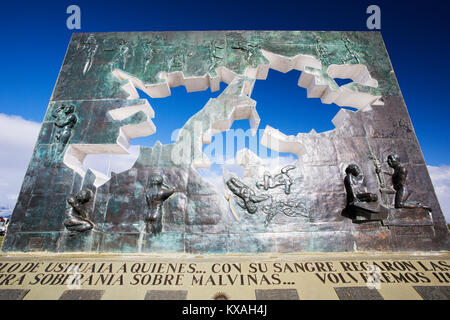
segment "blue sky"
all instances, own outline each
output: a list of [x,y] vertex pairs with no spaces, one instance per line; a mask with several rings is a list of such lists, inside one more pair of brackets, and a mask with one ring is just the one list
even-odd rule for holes
[[[40,1],[2,1],[0,5],[0,27],[2,31],[0,57],[2,72],[0,91],[0,114],[19,116],[19,120],[31,125],[40,123],[44,116],[72,31],[66,28],[66,8],[73,3],[81,7],[81,32],[126,31],[261,29],[259,30],[357,30],[366,31],[366,8],[373,3],[381,7],[381,31],[385,42],[421,147],[428,165],[446,169],[450,164],[450,131],[449,126],[450,110],[448,100],[450,60],[447,55],[450,50],[448,38],[450,1],[300,1],[256,1],[252,0],[206,1],[112,1],[44,0]],[[257,108],[262,119],[261,128],[268,124],[288,134],[294,134],[299,131],[308,132],[313,128],[320,132],[334,128],[330,121],[339,108],[335,105],[322,105],[319,99],[306,99],[306,90],[296,86],[298,75],[297,71],[284,74],[271,70],[267,81],[257,81],[251,98],[259,101]],[[209,91],[187,94],[184,87],[172,89],[172,96],[164,99],[148,99],[160,117],[154,121],[159,131],[153,138],[137,139],[134,143],[152,144],[156,138],[168,142],[168,133],[180,126],[211,97],[219,95]],[[174,116],[168,112],[170,105],[180,105],[181,100],[187,107]],[[17,154],[17,162],[28,163],[29,154]],[[298,104],[303,104],[315,112],[303,113],[306,109],[298,108]],[[281,107],[287,117],[276,117]],[[0,174],[7,169],[0,159]],[[171,115],[170,126],[163,120]],[[440,178],[450,182],[445,174]],[[22,180],[24,172],[16,180]],[[32,149],[33,141],[27,144]],[[450,187],[441,191],[450,192]]]

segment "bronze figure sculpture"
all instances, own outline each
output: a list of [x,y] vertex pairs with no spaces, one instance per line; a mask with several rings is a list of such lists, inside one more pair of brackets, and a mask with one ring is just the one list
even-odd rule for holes
[[387,158],[387,163],[394,171],[392,174],[392,181],[393,187],[395,191],[395,200],[394,205],[396,209],[405,208],[409,209],[420,208],[426,209],[431,211],[431,207],[425,206],[418,202],[407,202],[407,200],[411,194],[407,187],[406,180],[408,172],[407,168],[403,165],[401,163],[399,155],[395,154],[390,154]]
[[250,214],[254,214],[257,210],[256,203],[258,203],[268,199],[270,196],[262,195],[258,196],[253,190],[236,178],[232,178],[226,182],[228,188],[239,198],[236,198],[236,203],[242,208],[247,210]]
[[351,164],[345,169],[346,175],[344,179],[344,184],[347,196],[346,200],[347,204],[345,209],[343,210],[342,215],[352,219],[355,222],[364,222],[378,220],[382,220],[387,218],[388,210],[378,203],[378,196],[372,193],[366,192],[363,187],[361,170],[357,164]]
[[93,63],[94,57],[97,52],[99,46],[94,36],[95,35],[90,35],[87,40],[83,47],[83,50],[85,50],[86,61],[83,70],[83,75],[85,75],[91,68]]
[[[365,32],[230,30],[204,31],[74,33],[68,46],[42,125],[2,247],[4,252],[62,252],[121,253],[242,254],[320,252],[449,250],[449,239],[445,218],[439,204],[382,37],[379,32]],[[290,122],[276,121],[274,114],[285,119],[291,107],[281,94],[273,113],[258,93],[275,80],[274,73],[297,73],[299,90],[325,107],[334,104],[335,115],[329,130],[317,132],[310,127],[297,128],[299,118],[292,118]],[[177,125],[151,105],[170,96],[175,86],[184,92],[208,91],[198,106],[169,104],[172,114],[183,109],[181,128],[168,136],[167,125]],[[392,170],[385,160],[390,153],[398,153],[404,162]],[[414,205],[406,201],[419,201],[433,208],[433,212]],[[321,111],[306,105],[303,115]],[[139,147],[137,138],[153,136]],[[277,169],[269,169],[274,162],[285,163]],[[408,189],[414,193],[408,198]]]
[[293,182],[292,181],[288,174],[289,171],[295,169],[296,167],[292,165],[287,165],[289,166],[286,166],[281,169],[281,173],[276,175],[273,178],[269,172],[265,172],[263,182],[257,182],[257,184],[256,184],[259,189],[263,188],[267,191],[269,189],[275,188],[279,186],[284,186],[285,195],[286,194],[290,194],[290,188]]
[[163,182],[163,178],[160,174],[155,174],[150,177],[149,189],[146,195],[146,199],[149,209],[149,211],[145,218],[146,224],[146,229],[147,233],[156,234],[160,233],[162,230],[162,206],[163,202],[169,198],[175,191],[175,190],[167,185]]
[[70,196],[67,201],[72,208],[68,212],[66,216],[66,220],[64,222],[65,227],[70,231],[77,232],[84,232],[90,230],[94,228],[94,224],[88,219],[88,214],[89,210],[88,206],[91,201],[93,197],[93,193],[91,189],[82,190],[82,191],[75,195]]
[[71,136],[73,128],[77,122],[77,118],[75,114],[75,106],[71,105],[62,104],[62,105],[54,110],[51,117],[55,118],[54,125],[61,129],[55,136],[55,138],[58,143],[57,149],[58,153],[62,153]]
[[350,164],[345,171],[347,175],[344,179],[344,183],[347,195],[347,205],[355,204],[353,203],[358,202],[374,202],[378,200],[378,198],[376,194],[364,192],[361,192],[361,181],[358,180],[361,174],[361,170],[358,165],[354,164]]

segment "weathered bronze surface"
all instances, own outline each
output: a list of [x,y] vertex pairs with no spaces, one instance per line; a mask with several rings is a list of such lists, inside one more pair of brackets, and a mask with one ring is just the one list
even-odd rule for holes
[[[3,251],[98,252],[135,253],[158,252],[212,253],[239,253],[325,251],[383,251],[448,250],[448,230],[381,35],[376,32],[248,31],[198,31],[194,32],[146,32],[74,34],[70,42],[3,245]],[[257,131],[260,121],[255,102],[250,96],[257,79],[266,79],[269,68],[284,72],[296,69],[301,71],[299,84],[310,98],[320,98],[323,103],[355,108],[357,112],[342,108],[332,121],[336,129],[321,133],[311,132],[288,136],[268,126],[265,130],[266,147],[296,154],[298,160],[273,170],[264,167],[256,155],[241,165],[249,175],[237,176],[224,170],[223,178],[224,194],[203,179],[196,169],[210,166],[210,160],[203,150],[204,144],[210,143],[212,134],[230,129],[233,120],[249,119],[252,131]],[[126,154],[131,139],[152,134],[156,129],[151,119],[158,116],[158,101],[153,102],[155,112],[146,99],[138,99],[137,87],[156,99],[170,95],[170,87],[184,85],[188,91],[219,90],[221,81],[228,83],[225,90],[196,113],[185,123],[174,143],[164,145],[158,142],[152,147],[141,147],[138,159],[130,169],[106,178],[82,166],[88,154]],[[351,78],[352,82],[342,86],[336,84],[335,78]],[[364,183],[359,181],[354,162],[364,174]],[[417,203],[407,202],[410,191]],[[392,181],[386,175],[393,167]]]
[[290,165],[281,169],[281,173],[276,175],[273,178],[272,176],[269,172],[265,172],[264,175],[264,179],[262,182],[258,182],[256,186],[260,189],[263,188],[267,191],[269,189],[275,188],[279,186],[284,186],[284,190],[286,194],[290,194],[290,188],[293,182],[292,181],[288,174],[289,171],[295,169],[295,166]]
[[55,126],[59,128],[59,132],[55,134],[55,139],[59,144],[57,149],[58,153],[62,153],[72,134],[72,130],[77,122],[77,118],[75,114],[75,107],[72,105],[68,105],[62,104],[61,106],[55,109],[52,114],[52,117],[55,118],[55,123],[54,121]]
[[349,217],[355,222],[366,222],[386,219],[388,215],[388,209],[380,205],[377,194],[366,192],[363,189],[361,170],[357,164],[351,164],[345,169],[346,175],[344,182],[345,188],[347,195],[347,205],[343,212],[343,216]]
[[431,208],[423,205],[418,202],[407,202],[407,200],[411,194],[408,189],[406,184],[406,180],[408,172],[407,168],[400,163],[400,157],[396,154],[392,154],[388,156],[387,161],[390,167],[394,169],[392,176],[392,182],[394,190],[396,191],[395,196],[395,208],[408,208],[412,209],[417,208],[423,208],[431,211]]
[[93,193],[91,189],[83,190],[76,195],[70,196],[67,201],[72,208],[72,210],[69,210],[66,220],[64,222],[65,227],[70,231],[83,232],[90,230],[94,228],[94,224],[89,219],[88,214],[91,210],[88,206],[91,201],[93,197]]
[[238,205],[242,208],[248,211],[248,213],[253,214],[257,211],[256,203],[258,203],[266,200],[270,197],[262,195],[257,195],[254,190],[253,190],[239,180],[235,178],[231,178],[227,183],[228,188],[238,197],[236,200]]
[[151,233],[156,234],[162,232],[162,203],[166,200],[173,194],[175,190],[164,184],[162,176],[156,174],[150,177],[150,181],[149,188],[146,194],[147,203],[149,207],[149,211],[145,219],[147,224],[146,231],[147,229],[147,233]]

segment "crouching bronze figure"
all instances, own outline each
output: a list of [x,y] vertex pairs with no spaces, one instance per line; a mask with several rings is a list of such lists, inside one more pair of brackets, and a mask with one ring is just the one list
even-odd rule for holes
[[387,163],[394,171],[392,174],[392,181],[393,187],[395,191],[395,196],[394,205],[396,209],[406,208],[407,209],[411,209],[422,208],[431,211],[431,208],[422,204],[419,202],[409,202],[407,201],[411,194],[407,187],[406,180],[408,172],[407,168],[401,164],[400,157],[396,154],[392,154],[387,157]]
[[88,216],[92,209],[91,207],[93,195],[93,193],[91,189],[82,190],[82,191],[75,195],[70,196],[67,201],[72,208],[68,211],[64,225],[67,230],[74,232],[83,232],[88,231],[94,228],[94,223],[89,220]]

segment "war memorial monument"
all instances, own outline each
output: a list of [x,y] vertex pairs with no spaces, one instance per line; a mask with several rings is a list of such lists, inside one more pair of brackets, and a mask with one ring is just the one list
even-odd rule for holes
[[[448,229],[380,32],[242,31],[178,32],[77,33],[73,35],[57,80],[3,245],[0,266],[0,299],[325,299],[450,299],[450,263]],[[211,161],[203,150],[215,134],[229,130],[235,120],[248,119],[254,133],[259,127],[258,102],[250,98],[256,81],[266,79],[270,68],[285,73],[294,69],[302,72],[297,84],[309,98],[319,98],[324,105],[334,103],[342,107],[333,120],[334,130],[288,135],[270,126],[265,127],[261,144],[274,151],[295,154],[295,162],[270,170],[264,166],[264,161],[249,149],[238,150],[235,162],[245,170],[242,176],[223,169],[223,192],[205,180],[196,169],[210,167]],[[94,154],[127,154],[131,139],[152,135],[158,130],[151,120],[159,116],[146,99],[139,99],[138,88],[153,98],[170,97],[172,87],[185,86],[188,92],[205,90],[218,91],[222,81],[228,85],[221,94],[210,100],[183,125],[174,143],[141,147],[138,159],[129,170],[107,176],[83,166],[86,156]],[[350,83],[339,86],[335,79],[350,78]]]

